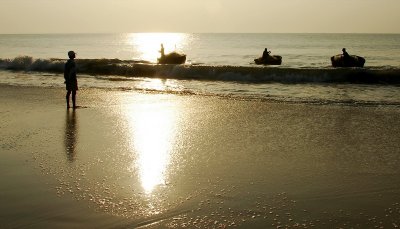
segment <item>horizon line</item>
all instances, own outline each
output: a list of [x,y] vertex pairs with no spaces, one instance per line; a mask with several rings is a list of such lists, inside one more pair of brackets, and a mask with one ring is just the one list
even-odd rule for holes
[[0,35],[69,35],[78,34],[85,35],[83,34],[90,35],[94,35],[99,34],[97,35],[116,34],[156,34],[160,33],[160,34],[164,33],[169,34],[167,33],[174,34],[359,34],[372,35],[376,34],[377,35],[399,35],[400,33],[398,32],[342,32],[76,32],[64,33],[58,32],[50,33],[44,32],[46,33],[0,33]]

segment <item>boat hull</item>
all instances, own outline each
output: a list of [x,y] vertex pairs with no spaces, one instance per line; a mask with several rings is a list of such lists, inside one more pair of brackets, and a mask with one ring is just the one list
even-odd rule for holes
[[158,63],[161,64],[184,64],[186,60],[186,56],[185,54],[181,54],[174,52],[165,55],[159,58],[158,59]]
[[343,54],[339,54],[331,57],[331,62],[333,67],[364,67],[365,61],[366,60],[362,57],[354,55],[350,55],[349,58],[346,59]]
[[269,56],[266,58],[260,57],[256,59],[254,59],[255,63],[259,65],[281,65],[282,61],[282,57],[277,55],[271,55],[273,56]]

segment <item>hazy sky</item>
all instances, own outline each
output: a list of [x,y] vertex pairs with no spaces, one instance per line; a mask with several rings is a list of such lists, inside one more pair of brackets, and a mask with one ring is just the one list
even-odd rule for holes
[[315,33],[334,33],[338,32],[349,33],[400,33],[400,0],[0,0],[0,33],[83,33],[138,32],[279,32],[300,33],[304,32]]

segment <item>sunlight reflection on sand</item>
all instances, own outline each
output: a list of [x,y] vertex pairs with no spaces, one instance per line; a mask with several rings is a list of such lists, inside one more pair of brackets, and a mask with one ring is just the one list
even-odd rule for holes
[[140,172],[140,178],[142,186],[146,193],[151,193],[155,186],[166,184],[166,175],[174,137],[175,114],[177,111],[172,107],[167,107],[162,104],[153,104],[145,104],[138,107],[128,107],[126,111],[126,115],[129,126],[130,136],[133,148],[132,151],[138,154],[138,160],[133,162],[132,166],[137,167]]

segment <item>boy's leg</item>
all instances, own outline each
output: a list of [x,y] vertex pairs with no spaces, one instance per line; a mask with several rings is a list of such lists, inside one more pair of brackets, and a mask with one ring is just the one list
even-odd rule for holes
[[66,96],[67,108],[70,108],[69,101],[69,99],[71,92],[72,91],[68,90]]
[[73,108],[76,108],[76,92],[74,89],[72,92],[72,96]]

